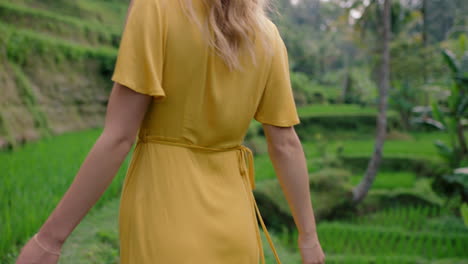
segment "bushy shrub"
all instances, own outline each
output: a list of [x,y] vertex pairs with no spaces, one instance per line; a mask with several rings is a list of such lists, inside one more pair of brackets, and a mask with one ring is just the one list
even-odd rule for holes
[[311,103],[312,99],[311,81],[310,80],[306,74],[301,72],[291,72],[290,76],[291,78],[291,83],[294,93],[295,100],[297,105],[300,106],[305,105]]
[[[342,210],[343,206],[349,199],[350,188],[349,181],[351,175],[348,171],[341,169],[327,168],[309,175],[310,183],[311,197],[314,208],[314,212],[317,219],[322,219],[339,214],[345,213]],[[281,230],[285,224],[289,229],[295,225],[286,199],[279,183],[276,179],[260,181],[254,191],[256,199],[258,205],[266,222],[274,229]]]

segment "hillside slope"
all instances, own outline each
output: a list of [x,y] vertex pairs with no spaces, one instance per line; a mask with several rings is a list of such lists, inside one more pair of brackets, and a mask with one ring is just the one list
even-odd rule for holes
[[98,126],[102,125],[108,93],[112,85],[110,78],[115,60],[128,1],[91,1],[85,0],[73,1],[50,1],[46,0],[34,1],[9,1],[1,0],[0,5],[0,83],[2,96],[0,96],[0,148],[14,146],[19,143],[50,135]]

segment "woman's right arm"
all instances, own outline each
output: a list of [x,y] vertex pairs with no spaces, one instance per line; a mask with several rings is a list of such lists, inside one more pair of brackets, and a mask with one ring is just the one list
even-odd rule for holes
[[[107,108],[103,131],[90,151],[80,168],[72,183],[56,207],[37,233],[37,237],[43,246],[55,252],[60,252],[63,245],[68,237],[102,195],[112,181],[134,142],[140,125],[152,100],[150,96],[140,94],[118,83],[114,83]],[[30,239],[22,249],[16,264],[40,263],[42,264],[57,263],[58,257],[47,253]]]
[[267,124],[262,124],[268,144],[268,152],[278,178],[278,180],[289,205],[296,225],[299,233],[298,243],[304,263],[302,264],[319,264],[324,263],[324,254],[320,245],[316,231],[316,225],[310,195],[308,171],[304,152],[300,140],[295,131],[293,126],[287,127],[280,127]]

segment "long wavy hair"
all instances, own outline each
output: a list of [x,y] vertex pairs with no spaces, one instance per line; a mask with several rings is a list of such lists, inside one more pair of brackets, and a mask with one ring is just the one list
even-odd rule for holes
[[254,48],[256,39],[260,37],[266,51],[271,51],[270,43],[267,38],[268,24],[267,10],[271,10],[270,0],[201,0],[208,11],[208,16],[203,25],[194,12],[192,0],[179,0],[187,16],[195,22],[205,35],[209,45],[213,47],[216,53],[223,59],[230,70],[238,69],[242,69],[239,58],[239,54],[242,49],[246,48],[250,54],[255,65],[256,63]]

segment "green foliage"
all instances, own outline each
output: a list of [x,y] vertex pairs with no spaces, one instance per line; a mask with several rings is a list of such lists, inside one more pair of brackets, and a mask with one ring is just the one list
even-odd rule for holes
[[51,60],[59,64],[65,60],[77,63],[87,59],[95,59],[101,62],[101,74],[108,75],[114,65],[117,53],[116,49],[104,48],[90,48],[74,44],[61,40],[43,36],[43,35],[27,30],[19,30],[9,26],[0,23],[0,31],[3,35],[2,39],[4,40],[8,60],[15,63],[20,67],[24,67],[30,59],[41,56],[45,60]]
[[[10,183],[6,185],[6,190],[10,190],[14,187],[23,191],[17,191],[18,195],[22,194],[24,190],[30,187],[35,190],[43,190],[50,194],[57,193],[52,199],[45,195],[44,199],[57,201],[60,196],[60,191],[52,190],[55,181],[61,181],[60,187],[63,193],[63,187],[68,185],[62,181],[70,181],[70,178],[52,176],[55,175],[63,175],[70,174],[66,171],[77,170],[79,163],[79,157],[84,157],[87,148],[92,142],[91,138],[97,135],[98,131],[87,132],[87,136],[80,136],[84,141],[78,140],[75,136],[80,134],[72,134],[64,135],[55,139],[50,139],[46,141],[38,142],[37,145],[42,145],[42,147],[35,149],[35,144],[27,145],[12,153],[16,156],[7,156],[11,154],[0,155],[0,167],[3,171],[15,171],[15,177],[10,179]],[[344,214],[343,208],[338,206],[346,202],[348,192],[351,186],[349,180],[352,179],[350,172],[342,169],[332,169],[328,168],[315,173],[311,173],[310,177],[314,209],[320,219],[334,215],[338,212],[342,215]],[[270,180],[275,177],[272,168],[270,172],[261,165],[266,164],[271,165],[267,155],[255,156],[256,174],[259,189],[256,192],[257,203],[261,206],[262,215],[269,225],[269,231],[281,230],[284,223],[287,223],[291,228],[292,224],[291,216],[287,214],[289,209],[281,190],[276,180],[262,181],[263,174],[271,174]],[[341,240],[336,237],[340,232],[331,234],[323,229],[319,226],[320,237],[329,242],[324,242],[326,253],[330,255],[331,262],[336,261],[341,264],[341,255],[350,256],[344,259],[353,259],[358,261],[372,261],[376,259],[385,259],[390,263],[396,259],[406,259],[413,260],[417,258],[425,260],[428,256],[413,254],[415,255],[400,257],[404,253],[383,257],[387,252],[379,252],[375,247],[370,251],[362,252],[358,250],[350,249],[346,249],[341,253],[342,248],[334,246],[330,244],[330,240]],[[94,263],[113,261],[117,258],[116,240],[115,234],[109,231],[105,228],[101,228],[97,234],[93,235],[93,240],[95,244],[86,248],[89,253],[83,255],[87,261],[97,261]],[[344,238],[356,243],[361,247],[366,243],[378,243],[383,244],[387,243],[387,235],[394,231],[386,231],[373,235],[366,235],[367,230],[358,229],[354,235],[343,233]],[[47,174],[50,179],[49,187],[46,190],[37,186],[45,182],[40,181],[40,183],[30,182],[22,184],[15,184],[21,179],[26,178],[30,179],[35,177],[30,176],[32,171],[36,172],[39,171]],[[423,232],[432,228],[434,232],[439,232],[442,226],[457,228],[461,230],[459,224],[454,220],[448,220],[437,219],[430,221],[422,231]],[[403,210],[400,214],[409,216],[397,216],[403,219],[410,217],[415,217],[408,226],[412,228],[422,221],[426,213],[432,215],[433,209],[417,209],[417,214],[410,214]],[[410,236],[401,238],[405,246],[412,246],[417,245],[431,249],[433,248],[425,242],[417,242],[421,240],[425,241],[426,238],[418,239],[419,235],[412,235],[414,232],[407,232]],[[414,147],[406,141],[402,141],[400,147],[388,150],[398,153],[405,147],[408,150],[419,150],[416,146],[422,149],[421,151],[426,151],[424,145],[417,141],[413,143]],[[379,197],[386,197],[385,200],[391,199],[391,197],[402,197],[408,193],[396,189],[394,193],[379,194]],[[304,146],[308,156],[311,158],[318,149],[309,143],[305,143]],[[42,216],[35,216],[34,219],[44,218],[52,208],[53,204],[47,209],[40,210]],[[18,209],[23,211],[28,209],[22,209],[31,206],[28,196],[24,198],[28,201],[27,205],[18,204]],[[31,172],[31,166],[22,169],[18,164],[22,164],[26,159],[34,167]],[[426,192],[414,191],[414,197],[430,197]],[[430,139],[439,135],[425,136],[418,135],[425,142],[430,142]],[[435,235],[437,243],[444,243],[448,241],[442,239],[443,235]],[[44,149],[48,150],[47,163],[41,162],[44,157],[40,153],[44,153]],[[353,147],[349,149],[351,152],[361,150],[363,145],[361,144]],[[36,167],[34,160],[38,160],[40,164],[47,164],[49,168]],[[35,220],[37,224],[24,234],[32,233],[37,227],[39,220]],[[68,159],[68,154],[63,153],[60,149],[67,145],[66,149],[72,159]],[[55,167],[54,156],[60,156],[60,162]],[[114,191],[112,195],[107,196],[106,200],[116,196],[117,192]],[[365,224],[354,224],[351,220],[351,225],[360,227]],[[11,228],[11,232],[15,233],[22,231]],[[77,244],[90,245],[89,243],[84,241]],[[363,239],[367,236],[375,237],[368,240]],[[37,195],[37,191],[30,191],[32,195]],[[1,166],[7,163],[8,169],[1,167]],[[392,228],[400,230],[398,226],[389,226]],[[443,258],[448,258],[451,253],[447,253]],[[350,225],[349,223],[342,229],[347,229]],[[388,222],[383,222],[382,225],[389,225]],[[455,239],[453,243],[461,243]],[[375,220],[375,226],[380,221]],[[336,144],[331,142],[329,147]],[[378,205],[371,208],[380,208]],[[65,166],[73,168],[61,168]],[[7,193],[5,197],[12,195]],[[8,211],[2,209],[2,213]],[[289,246],[295,245],[289,242]],[[114,180],[120,183],[121,180]],[[367,139],[371,145],[371,140]],[[394,220],[398,218],[395,215]],[[366,226],[371,225],[369,222]],[[16,210],[12,212],[20,212]],[[6,157],[7,162],[4,162]],[[389,172],[388,177],[391,177]],[[83,144],[85,140],[87,143]],[[111,185],[118,188],[118,186]]]
[[[427,225],[428,221],[427,217],[434,217],[430,214],[438,213],[437,209],[427,207],[409,208],[397,208],[357,218],[350,223],[340,221],[319,223],[317,227],[318,235],[327,258],[327,263],[429,263],[429,261],[443,260],[459,261],[467,257],[464,247],[468,241],[468,235],[464,233],[451,232],[447,233],[443,226],[443,222],[438,223],[441,229],[429,230],[420,230],[419,224]],[[284,230],[281,234],[282,241],[288,241],[290,245],[294,245],[297,238],[297,230],[290,231]]]
[[[413,172],[400,170],[394,171],[385,171],[379,170],[379,171],[373,183],[372,188],[375,189],[385,189],[390,190],[400,188],[410,188],[414,187],[417,175]],[[362,174],[356,174],[351,178],[351,182],[354,186],[358,184],[362,178]]]
[[363,106],[370,105],[374,105],[377,95],[377,88],[375,82],[372,81],[371,77],[371,73],[368,67],[353,67],[351,71],[351,75],[353,82],[354,87],[358,94],[358,103]]
[[119,211],[119,205],[120,199],[116,197],[111,200],[106,202],[102,207],[98,208],[94,207],[86,217],[77,227],[65,243],[62,251],[63,253],[59,262],[64,264],[71,263],[75,264],[102,263],[118,263],[119,259],[118,217]]
[[[434,188],[440,192],[450,196],[461,194],[464,199],[468,199],[468,193],[467,189],[468,185],[456,180],[461,176],[456,173],[452,173],[453,170],[461,166],[464,161],[468,160],[468,149],[464,132],[463,122],[468,116],[468,63],[466,68],[464,61],[468,61],[468,54],[465,54],[461,59],[457,59],[454,53],[449,50],[443,50],[442,55],[448,67],[452,71],[453,83],[450,90],[450,94],[442,106],[437,100],[432,103],[433,115],[434,121],[431,122],[447,133],[450,139],[449,145],[439,141],[435,142],[439,152],[439,155],[445,159],[450,169],[446,171],[443,175],[439,175],[434,182]],[[466,45],[461,41],[461,46]]]
[[[375,128],[377,113],[366,113],[362,111],[364,113],[353,113],[352,109],[348,112],[344,111],[340,113],[337,113],[341,107],[336,105],[336,109],[331,111],[330,113],[322,114],[319,112],[313,112],[314,108],[320,111],[319,107],[312,106],[300,111],[304,111],[304,114],[300,115],[301,123],[303,123],[295,128],[301,139],[308,140],[313,140],[316,133],[331,135],[337,132],[351,131],[358,132],[355,136],[360,134],[365,135],[372,134],[375,130]],[[398,129],[401,125],[399,122],[398,118],[394,113],[390,113],[388,119],[389,129]],[[326,107],[331,109],[335,106],[331,105]]]
[[258,136],[254,136],[256,137],[252,137],[247,140],[244,141],[244,144],[250,148],[253,152],[253,153],[257,155],[260,154],[265,154],[268,152],[268,148],[267,143],[264,137]]
[[391,90],[390,91],[390,97],[389,99],[390,107],[399,113],[404,129],[409,130],[411,125],[411,120],[413,109],[416,105],[418,103],[418,99],[420,99],[420,91],[414,87],[410,87],[410,83],[406,80],[402,82],[395,81]]
[[[325,132],[320,134],[311,133],[308,140],[302,141],[310,173],[325,167],[323,163],[324,162],[330,165],[342,163],[343,167],[353,170],[353,175],[358,175],[363,173],[373,149],[373,139],[367,134],[359,134],[355,131],[344,132],[340,131],[325,130]],[[437,155],[437,151],[431,143],[434,139],[441,137],[444,142],[448,141],[444,134],[438,133],[424,134],[420,133],[416,133],[407,139],[390,139],[384,150],[384,158],[381,165],[383,173],[382,181],[391,185],[392,177],[396,177],[395,182],[399,178],[409,177],[412,179],[414,174],[417,177],[426,177],[438,175],[444,172],[444,164]],[[268,154],[255,155],[255,168],[256,176],[258,181],[275,178],[275,173]],[[330,134],[338,133],[339,138]],[[341,161],[337,160],[338,154]],[[404,184],[410,184],[410,180]],[[309,129],[304,128],[304,131]]]
[[454,54],[449,50],[445,50],[442,52],[443,58],[444,58],[446,63],[452,72],[453,73],[457,76],[460,72],[460,66]]
[[409,232],[398,229],[393,229],[385,227],[360,226],[341,223],[325,223],[318,226],[318,233],[321,240],[322,247],[326,248],[330,254],[349,254],[383,256],[416,256],[429,259],[446,258],[463,258],[468,257],[463,245],[468,244],[468,236],[461,234],[447,234],[435,232]]
[[314,173],[310,174],[310,186],[311,190],[316,191],[324,191],[331,190],[335,188],[341,189],[340,185],[345,185],[349,183],[351,176],[350,172],[344,169],[338,169],[329,167]]
[[16,7],[32,7],[37,10],[55,14],[60,14],[60,18],[70,19],[74,19],[97,28],[103,28],[109,31],[116,32],[121,32],[129,2],[118,0],[82,0],[72,1],[60,0],[56,1],[50,0],[1,0]]
[[339,102],[339,99],[341,95],[340,89],[334,85],[327,85],[319,84],[316,80],[311,80],[307,74],[300,72],[291,72],[291,79],[292,87],[294,91],[294,95],[297,106],[306,106],[312,104],[326,104]]
[[433,102],[432,106],[434,119],[438,122],[440,128],[446,130],[450,137],[450,146],[445,145],[438,143],[437,144],[443,157],[447,158],[451,168],[453,169],[459,166],[463,159],[468,155],[466,141],[463,134],[462,120],[468,116],[468,69],[462,68],[461,64],[455,57],[451,51],[445,50],[442,53],[445,60],[453,75],[454,83],[450,90],[450,94],[446,100],[446,111],[442,112],[441,108],[437,102]]
[[[373,212],[366,215],[354,216],[347,222],[363,226],[382,226],[400,228],[404,230],[421,231],[425,231],[446,232],[455,233],[465,230],[462,225],[460,231],[460,223],[457,225],[446,226],[441,220],[441,216],[445,215],[449,215],[449,212],[440,207],[416,205],[402,206],[392,207]],[[434,220],[437,225],[434,225]]]
[[[314,204],[314,212],[317,219],[324,219],[338,213],[342,214],[346,212],[336,209],[341,207],[347,202],[351,188],[349,184],[350,173],[343,169],[327,168],[317,172],[311,173],[309,177],[312,203]],[[285,226],[291,229],[294,224],[289,206],[280,186],[279,182],[275,179],[259,181],[254,192],[258,206],[267,222],[273,229],[280,230]]]
[[6,122],[3,111],[0,111],[0,132],[2,135],[6,135],[6,139],[8,144],[13,148],[16,147],[16,142]]
[[27,78],[23,71],[16,65],[12,64],[12,67],[16,76],[17,87],[20,88],[18,92],[21,98],[23,99],[24,103],[33,117],[35,123],[35,127],[39,129],[43,137],[47,137],[51,135],[51,131],[48,123],[46,115],[44,113],[40,108],[35,95]]
[[[381,170],[398,174],[402,171],[405,172],[409,172],[413,173],[419,177],[424,177],[435,176],[443,173],[445,168],[440,160],[434,159],[432,157],[416,156],[416,153],[405,153],[397,152],[397,148],[393,150],[384,151],[390,154],[384,154],[384,158],[380,166]],[[369,154],[366,155],[357,153],[357,151],[348,151],[348,145],[360,146],[357,144],[346,144],[344,147],[343,164],[357,173],[362,173],[368,162]],[[401,144],[402,147],[405,142],[397,143],[391,142],[392,146],[396,147]],[[361,147],[365,147],[369,149],[369,153],[371,153],[371,146],[360,145]],[[407,142],[412,146],[417,146],[417,144]]]
[[[324,128],[330,131],[346,130],[361,131],[367,133],[371,132],[375,129],[377,113],[376,109],[371,107],[365,107],[357,105],[337,104],[325,104],[323,105],[310,105],[298,108],[298,112],[301,120],[301,125],[296,127],[297,133],[305,139],[312,139],[311,136],[310,129]],[[390,129],[397,128],[400,126],[397,114],[390,111],[388,114],[388,123]]]
[[338,145],[335,152],[331,151],[331,148],[329,148],[329,142],[325,140],[322,140],[323,136],[321,133],[315,133],[314,135],[315,143],[316,141],[315,148],[318,156],[314,160],[314,169],[320,170],[327,168],[342,168],[343,166],[341,154],[342,154],[342,146]]
[[250,124],[245,137],[244,139],[247,140],[249,140],[261,134],[262,130],[262,124],[254,119],[253,119]]
[[448,195],[452,197],[458,195],[456,196],[461,196],[464,202],[468,202],[468,175],[467,168],[460,168],[447,173],[443,174],[435,179],[434,185],[434,189],[444,194]]
[[[365,101],[364,97],[368,97],[373,93],[359,86],[364,83],[358,83],[357,79],[358,80],[364,78],[360,78],[361,72],[357,72],[357,69],[353,69],[353,71],[348,70],[345,72],[343,90],[341,97],[340,102],[347,104],[352,104],[365,105],[371,103],[374,98],[370,99],[369,97],[368,101]],[[364,87],[365,88],[369,87]]]
[[[313,117],[320,117],[318,116],[328,117],[336,115],[345,116],[347,117],[361,115],[373,115],[377,112],[375,108],[369,107],[363,107],[358,105],[340,104],[328,104],[326,105],[311,105],[303,107],[298,108],[298,113],[302,118]],[[392,115],[392,113],[389,114]]]
[[[411,172],[420,177],[436,176],[444,173],[445,169],[445,165],[437,154],[437,150],[432,143],[435,139],[440,138],[444,142],[448,142],[447,134],[439,133],[412,133],[400,138],[389,138],[383,152],[383,160],[381,165],[381,169],[386,172],[398,173],[404,171]],[[339,149],[341,152],[340,157],[343,165],[347,168],[352,169],[354,174],[363,174],[366,167],[374,147],[374,141],[368,133],[361,135],[359,130],[351,130],[346,133],[342,131],[336,131],[332,129],[326,129],[321,134],[323,137],[317,140],[312,132],[303,143],[304,149],[310,160],[310,165],[314,168],[320,167],[320,164],[316,164],[322,157],[318,145],[323,144],[326,146],[325,152],[330,153],[336,153]],[[304,128],[300,128],[307,132],[311,129]]]
[[[439,48],[438,46],[425,46],[420,40],[420,36],[409,33],[403,35],[391,43],[391,77],[392,83],[405,82],[413,90],[420,94],[423,93],[431,93],[431,91],[424,89],[424,85],[440,83],[447,80],[448,69],[446,69],[442,58],[433,56],[433,54],[437,53]],[[427,105],[427,100],[426,96],[417,97],[415,103],[419,105]]]
[[467,203],[463,203],[460,208],[460,213],[462,216],[462,218],[466,227],[468,228],[468,205]]
[[438,153],[446,162],[449,166],[451,168],[457,167],[460,163],[460,153],[455,149],[444,143],[437,139],[434,143],[438,151]]
[[291,72],[291,82],[294,93],[295,100],[297,105],[300,106],[306,105],[313,102],[313,93],[311,89],[311,82],[307,75],[305,73],[297,72]]
[[[20,147],[12,152],[0,153],[0,170],[5,173],[1,177],[2,192],[0,192],[0,231],[2,235],[0,241],[0,256],[3,256],[12,249],[12,245],[22,244],[28,236],[34,233],[46,219],[71,183],[82,161],[99,134],[101,130],[93,130],[86,132],[65,134],[57,137],[46,139]],[[119,195],[124,174],[128,161],[121,168],[116,178],[95,207],[100,207],[107,201]]]
[[361,210],[367,211],[368,209],[377,208],[393,207],[401,204],[406,205],[444,206],[444,199],[435,192],[431,185],[433,181],[432,179],[423,178],[417,180],[412,188],[405,188],[403,187],[391,189],[372,189],[369,194],[369,198],[364,203]]
[[118,46],[120,38],[119,34],[110,31],[101,24],[85,22],[81,20],[35,8],[30,8],[10,3],[0,2],[0,17],[2,17],[2,22],[10,24],[16,27],[42,32],[66,39],[81,42],[84,44],[99,45],[110,45],[116,47]]

